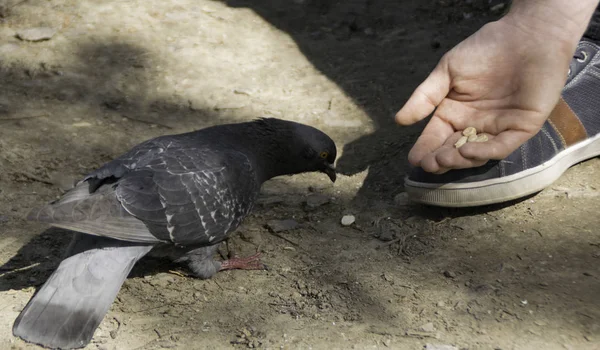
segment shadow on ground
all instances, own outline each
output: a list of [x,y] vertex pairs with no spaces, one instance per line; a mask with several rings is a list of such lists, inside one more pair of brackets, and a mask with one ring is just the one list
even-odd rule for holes
[[[0,160],[0,165],[4,165],[6,180],[11,180],[23,186],[23,191],[35,185],[41,185],[42,193],[36,193],[35,207],[63,192],[58,188],[69,184],[49,177],[49,172],[56,172],[60,175],[71,175],[68,180],[78,180],[89,171],[124,152],[126,148],[144,140],[135,132],[143,129],[142,135],[160,135],[185,131],[203,126],[230,121],[227,116],[209,109],[195,108],[150,97],[152,66],[146,60],[148,52],[134,45],[117,42],[80,45],[80,50],[76,54],[79,61],[72,66],[52,66],[44,64],[34,67],[14,64],[0,68],[0,125],[4,132],[23,132],[22,142],[32,148],[32,158],[24,160],[0,146],[3,156]],[[36,236],[22,247],[17,254],[0,268],[0,290],[17,289],[40,285],[47,279],[62,257],[70,240],[71,232],[59,229],[49,229]],[[88,124],[83,130],[74,135],[71,126],[74,121],[64,117],[60,112],[62,108],[78,108]],[[54,149],[69,149],[70,157],[48,162],[43,155],[53,153]],[[124,132],[129,136],[127,140],[120,139],[107,143],[105,138]],[[137,274],[154,273],[160,261],[153,264],[150,258],[149,269]],[[36,128],[48,131],[42,134],[25,131]],[[31,114],[23,112],[22,106],[38,112]],[[72,169],[74,157],[79,165],[79,169]],[[111,128],[123,128],[117,133],[111,133]],[[81,137],[88,138],[89,142],[81,142]]]
[[393,116],[446,51],[487,22],[497,18],[500,14],[489,10],[495,3],[485,0],[467,2],[457,1],[426,1],[355,0],[349,1],[323,0],[310,0],[287,2],[272,0],[263,1],[247,0],[224,0],[228,6],[250,8],[270,23],[291,36],[311,63],[339,86],[360,106],[366,111],[376,127],[376,131],[347,144],[338,165],[341,172],[349,176],[369,168],[368,176],[356,200],[367,201],[370,194],[389,199],[403,190],[403,177],[407,170],[406,156],[424,124],[403,128],[394,124]]
[[[541,304],[539,313],[553,320],[558,315],[567,317],[575,308],[598,310],[598,301],[592,276],[572,276],[569,271],[585,271],[594,248],[574,242],[546,242],[546,248],[537,250],[539,241],[527,241],[517,234],[525,225],[506,224],[501,218],[480,225],[481,214],[501,212],[510,202],[498,206],[468,209],[443,209],[418,206],[407,211],[389,209],[393,216],[416,215],[418,226],[403,225],[402,240],[378,249],[365,223],[383,214],[375,207],[356,216],[363,227],[340,228],[339,217],[349,209],[359,212],[349,204],[331,205],[307,214],[299,207],[257,211],[259,216],[248,220],[263,223],[269,219],[296,217],[316,225],[326,221],[330,224],[315,232],[307,230],[285,238],[296,238],[297,246],[263,232],[271,259],[277,257],[278,271],[266,273],[227,273],[217,277],[229,285],[214,292],[215,312],[220,316],[227,309],[272,317],[262,301],[281,301],[263,292],[252,305],[236,287],[247,284],[269,289],[278,287],[286,293],[300,290],[297,281],[317,284],[317,295],[308,294],[303,300],[313,303],[321,291],[334,290],[346,303],[343,313],[359,312],[368,323],[405,319],[403,313],[412,314],[421,325],[419,306],[428,304],[433,315],[438,300],[425,297],[449,290],[468,295],[470,305],[456,306],[449,319],[488,320],[496,329],[497,321],[488,311],[501,312],[512,306],[519,311],[523,295],[533,295],[528,302]],[[402,179],[407,169],[405,158],[422,125],[401,129],[392,122],[393,115],[446,50],[496,15],[488,12],[488,1],[439,1],[431,2],[413,1],[355,0],[343,2],[309,0],[290,2],[242,0],[227,0],[229,6],[250,8],[293,38],[310,61],[366,110],[377,130],[346,145],[338,165],[343,174],[354,174],[369,168],[368,175],[355,200],[356,206],[367,207],[370,201],[389,201],[402,190]],[[16,187],[16,196],[7,199],[16,210],[54,198],[61,191],[39,181],[50,182],[45,169],[61,171],[78,163],[80,176],[145,138],[233,120],[226,112],[186,104],[152,92],[153,65],[146,58],[158,59],[142,47],[117,41],[81,45],[81,50],[74,53],[79,59],[74,67],[13,65],[0,71],[0,100],[11,100],[5,107],[0,106],[3,132],[21,133],[33,156],[68,147],[69,159],[9,156],[0,162],[6,170],[0,183]],[[22,246],[14,257],[1,267],[0,290],[17,289],[42,285],[58,264],[71,236],[64,230],[49,229]],[[144,281],[132,283],[124,296],[139,298],[137,305],[168,305],[169,296],[161,285],[148,287]],[[146,277],[173,268],[167,259],[145,258],[133,270],[131,277]],[[59,112],[65,108],[78,108],[95,124],[75,132]],[[194,279],[183,279],[172,286],[173,298],[194,299],[189,291],[197,287]],[[11,230],[11,238],[26,240],[18,236],[38,227],[10,219],[5,230]],[[181,323],[195,312],[192,307],[175,309]],[[22,107],[47,113],[24,118],[18,113]],[[577,325],[591,323],[595,314],[577,318]],[[236,328],[240,319],[233,317],[227,330]],[[31,128],[45,129],[45,135],[26,132]],[[454,277],[445,278],[439,266],[451,271]],[[281,273],[285,264],[298,269]],[[552,260],[546,256],[547,251],[561,258]],[[448,225],[437,224],[449,217],[453,219]],[[475,215],[472,221],[453,220]],[[410,290],[398,297],[395,289]],[[520,251],[523,242],[529,252]],[[389,315],[391,309],[400,314]],[[74,141],[84,138],[86,143]]]
[[[31,146],[31,159],[19,159],[18,155],[7,160],[6,179],[21,188],[21,196],[34,189],[35,200],[27,202],[36,206],[61,194],[61,181],[56,182],[49,176],[49,172],[71,175],[76,179],[123,152],[126,148],[142,141],[137,131],[146,138],[148,134],[156,136],[199,128],[213,124],[234,121],[226,113],[196,105],[192,109],[189,105],[155,97],[151,90],[152,65],[144,61],[150,54],[142,48],[121,41],[79,45],[78,62],[71,66],[49,65],[43,64],[34,67],[15,64],[2,67],[0,78],[3,82],[0,92],[0,101],[9,101],[1,111],[0,120],[5,132],[23,132],[22,143]],[[0,291],[17,290],[41,286],[53,272],[63,258],[73,233],[65,230],[52,228],[38,234],[34,232],[32,239],[24,243],[16,254],[0,267]],[[129,277],[144,277],[171,270],[176,266],[168,259],[147,256],[135,266]],[[342,294],[350,290],[354,301],[366,300],[369,306],[362,314],[367,319],[372,312],[379,317],[387,312],[385,305],[373,300],[368,291],[356,286],[340,290]],[[71,126],[83,121],[71,120],[60,113],[62,108],[78,108],[80,116],[85,114],[83,131],[74,132]],[[21,233],[40,226],[21,222],[17,217],[11,217],[7,226],[22,224],[14,232]],[[58,148],[69,150],[70,158],[49,157],[50,161],[38,154],[47,154]],[[320,286],[339,282],[337,276],[321,279],[319,275],[314,278]],[[42,135],[25,130],[38,128],[48,132]],[[24,113],[18,106],[26,106],[33,114]],[[106,142],[106,137],[121,137],[113,142]],[[79,169],[71,169],[74,164],[79,164]],[[19,203],[19,208],[26,207],[26,203]],[[89,138],[87,142],[81,142],[81,138]],[[119,127],[118,132],[110,132]],[[16,238],[25,241],[24,237]]]

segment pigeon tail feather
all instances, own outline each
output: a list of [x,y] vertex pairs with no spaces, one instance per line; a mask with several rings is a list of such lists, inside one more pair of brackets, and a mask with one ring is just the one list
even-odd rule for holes
[[71,249],[71,256],[62,261],[57,269],[26,306],[14,323],[13,334],[27,341],[47,347],[64,349],[85,347],[90,341],[96,329],[105,316],[117,295],[121,287],[135,263],[152,249],[153,245],[133,245],[106,238],[76,234]]

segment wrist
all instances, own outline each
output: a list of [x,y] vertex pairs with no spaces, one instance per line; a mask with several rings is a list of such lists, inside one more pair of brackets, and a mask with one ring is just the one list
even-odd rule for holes
[[513,0],[511,8],[505,16],[500,20],[518,28],[532,39],[558,45],[567,55],[571,55],[586,29],[593,13],[597,6],[599,1],[595,0],[580,0],[576,1],[568,0]]

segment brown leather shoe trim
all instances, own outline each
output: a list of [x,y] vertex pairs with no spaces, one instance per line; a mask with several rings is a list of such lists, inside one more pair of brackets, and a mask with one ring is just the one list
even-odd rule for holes
[[548,121],[560,136],[564,147],[567,147],[584,140],[588,138],[587,132],[579,119],[565,101],[561,98],[549,116]]

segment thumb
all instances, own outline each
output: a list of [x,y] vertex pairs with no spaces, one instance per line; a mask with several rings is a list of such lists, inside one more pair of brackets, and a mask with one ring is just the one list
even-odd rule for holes
[[422,82],[413,93],[405,104],[397,113],[395,117],[396,122],[401,125],[409,125],[417,122],[423,119],[433,112],[434,110],[448,94],[450,90],[450,78],[447,61],[444,56],[435,68],[430,74],[425,81]]

